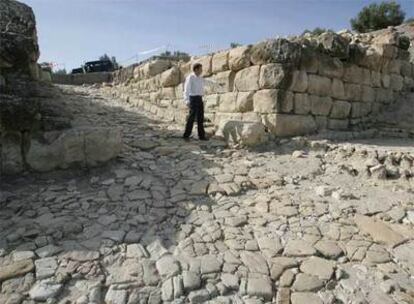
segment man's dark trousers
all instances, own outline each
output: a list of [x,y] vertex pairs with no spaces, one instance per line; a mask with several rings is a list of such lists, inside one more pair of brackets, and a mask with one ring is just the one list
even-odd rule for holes
[[204,122],[204,106],[202,98],[202,96],[190,96],[189,114],[188,115],[185,130],[183,137],[188,139],[192,132],[193,126],[195,119],[197,119],[197,121],[198,135],[200,139],[204,139],[205,137]]

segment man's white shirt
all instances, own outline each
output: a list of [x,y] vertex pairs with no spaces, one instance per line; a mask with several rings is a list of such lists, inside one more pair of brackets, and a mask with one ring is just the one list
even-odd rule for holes
[[200,76],[195,75],[195,73],[191,73],[191,74],[187,76],[184,85],[184,102],[188,105],[190,102],[190,96],[203,96],[204,94],[204,86],[207,85],[218,85],[218,83],[214,81],[206,79]]

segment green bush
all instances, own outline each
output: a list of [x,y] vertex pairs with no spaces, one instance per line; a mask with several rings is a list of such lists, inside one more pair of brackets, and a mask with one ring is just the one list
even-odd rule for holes
[[405,16],[405,12],[401,10],[400,5],[394,1],[384,1],[379,4],[375,3],[363,8],[359,13],[356,18],[351,19],[351,23],[352,29],[361,33],[377,30],[385,28],[389,26],[396,26],[401,24],[404,20]]

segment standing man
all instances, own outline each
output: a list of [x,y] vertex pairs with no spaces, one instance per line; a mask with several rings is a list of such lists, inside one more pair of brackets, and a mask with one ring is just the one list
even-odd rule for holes
[[201,77],[202,71],[202,65],[199,63],[194,64],[192,70],[194,72],[187,76],[184,86],[184,100],[186,104],[189,109],[189,113],[187,117],[187,123],[186,121],[185,131],[183,135],[184,140],[188,141],[190,136],[192,132],[193,126],[195,119],[197,119],[198,136],[200,140],[208,140],[205,134],[204,125],[204,106],[203,102],[202,97],[204,93],[204,84],[212,84],[216,85],[217,83],[213,81],[204,79]]

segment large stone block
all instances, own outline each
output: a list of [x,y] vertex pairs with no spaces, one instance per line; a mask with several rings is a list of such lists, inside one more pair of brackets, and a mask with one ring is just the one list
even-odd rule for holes
[[306,91],[308,87],[308,76],[305,70],[296,70],[292,72],[292,81],[289,90],[293,91],[294,92],[302,92],[300,93],[306,92]]
[[372,87],[364,85],[362,85],[361,88],[362,88],[361,97],[361,101],[366,102],[374,102],[375,100],[375,91]]
[[327,57],[329,56],[324,56],[320,58],[319,69],[319,75],[324,76],[332,78],[342,78],[344,73],[344,69],[342,61],[337,58]]
[[304,93],[297,93],[295,94],[294,95],[294,110],[295,114],[305,115],[310,113],[311,109],[311,101],[309,98],[308,94]]
[[242,121],[257,122],[262,122],[260,114],[255,112],[244,112],[246,113],[242,113]]
[[395,74],[391,74],[390,77],[390,88],[396,91],[401,91],[403,87],[404,83],[404,78],[400,75]]
[[95,166],[107,161],[117,156],[121,152],[122,148],[122,133],[120,128],[92,128],[90,129],[85,129],[84,132],[85,139],[84,143],[85,155],[85,161],[87,166]]
[[161,73],[162,72],[170,68],[171,66],[171,61],[162,59],[158,59],[147,63],[143,66],[143,73],[146,78],[149,78]]
[[347,59],[349,56],[349,41],[344,37],[331,31],[327,31],[319,35],[317,39],[319,43],[331,56],[336,57],[340,59]]
[[205,110],[206,112],[215,111],[217,108],[219,104],[219,94],[210,94],[212,95],[207,95],[203,97],[203,99],[205,106]]
[[289,112],[293,109],[293,93],[285,90],[269,89],[261,90],[256,92],[253,96],[253,104],[254,112],[262,113]]
[[48,132],[44,134],[46,140],[41,140],[33,139],[26,155],[26,161],[30,168],[36,171],[44,172],[59,168],[65,169],[75,165],[82,167],[86,165],[85,152],[85,136],[83,130],[71,130],[69,131],[60,133],[58,132]]
[[337,100],[333,102],[332,111],[331,109],[330,117],[336,119],[343,119],[348,118],[351,110],[351,103],[350,103],[346,101]]
[[331,95],[333,98],[340,99],[345,99],[345,91],[343,83],[341,80],[335,78],[332,80],[332,84],[331,91],[332,91]]
[[390,89],[378,88],[376,89],[375,90],[375,94],[376,102],[378,102],[384,104],[388,104],[394,101],[394,95],[392,90]]
[[221,122],[216,133],[217,136],[222,137],[230,144],[240,144],[246,146],[254,146],[262,143],[266,141],[266,134],[265,129],[263,124],[259,122],[236,121],[225,121]]
[[324,97],[319,96],[315,95],[309,95],[309,97],[311,101],[311,113],[315,115],[328,116],[330,112],[332,107],[332,103],[333,103],[331,98],[326,96]]
[[371,111],[371,103],[361,102],[355,102],[351,103],[351,118],[358,118],[367,116]]
[[253,91],[249,92],[238,92],[236,102],[236,108],[237,112],[248,112],[253,111],[253,97],[255,93],[256,92]]
[[310,75],[308,76],[309,80],[308,91],[311,94],[313,94],[321,96],[330,96],[331,92],[331,86],[332,82],[330,78],[325,77],[317,75]]
[[259,83],[259,88],[262,89],[282,88],[286,88],[290,85],[292,78],[291,69],[288,65],[276,64],[266,64],[261,66],[260,70]]
[[248,67],[250,66],[250,53],[251,47],[249,46],[240,46],[242,47],[237,47],[230,50],[229,53],[229,68],[235,72]]
[[212,60],[212,72],[215,73],[225,71],[229,69],[228,59],[229,57],[229,52],[227,51],[223,51],[225,52],[220,52],[213,55]]
[[260,66],[252,66],[241,70],[237,72],[235,77],[234,84],[235,90],[240,91],[251,91],[258,90],[259,88],[259,76]]
[[211,84],[207,83],[205,87],[205,93],[207,94],[232,92],[234,87],[235,75],[236,74],[232,71],[223,71],[225,72],[220,72],[216,74],[209,78],[205,78],[216,82],[216,84]]
[[251,60],[253,64],[281,63],[287,63],[298,64],[301,56],[302,47],[297,43],[288,40],[286,39],[281,38],[277,39],[273,39],[262,42],[257,44],[252,47],[251,54]]
[[320,63],[319,57],[320,55],[316,52],[314,51],[310,48],[305,48],[302,50],[302,54],[300,60],[300,69],[305,71],[308,73],[314,74],[318,73],[319,67],[319,61]]
[[191,70],[194,65],[194,64],[199,63],[202,65],[203,71],[202,76],[210,76],[212,73],[212,57],[211,55],[208,55],[204,56],[196,58],[193,60],[192,61]]
[[219,111],[222,112],[229,113],[236,112],[236,104],[237,92],[229,92],[220,95],[219,104]]
[[264,121],[265,125],[271,132],[277,136],[285,137],[288,136],[296,136],[310,134],[316,132],[316,125],[315,121],[313,117],[308,115],[300,115],[282,114],[276,113],[278,114],[268,114],[264,116]]
[[178,67],[177,66],[173,66],[173,67],[165,71],[161,74],[161,85],[164,87],[169,87],[178,85],[180,82],[180,71]]
[[161,89],[161,99],[176,99],[175,90],[175,88],[173,87],[165,87]]
[[0,138],[0,173],[9,174],[16,174],[24,170],[23,151],[21,151],[22,145],[22,136],[18,133],[14,133]]
[[380,72],[376,71],[371,71],[371,86],[376,88],[381,87],[381,80],[382,76]]
[[335,130],[347,130],[349,127],[349,120],[347,119],[328,119],[328,129]]
[[344,84],[345,92],[345,99],[349,101],[361,101],[362,95],[362,89],[361,85],[357,84],[347,83]]
[[345,82],[359,84],[363,83],[364,77],[364,75],[363,68],[361,68],[355,65],[350,65],[344,68],[344,76],[343,78]]

